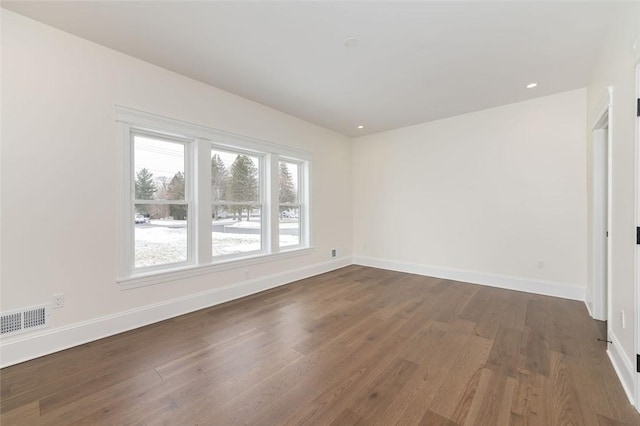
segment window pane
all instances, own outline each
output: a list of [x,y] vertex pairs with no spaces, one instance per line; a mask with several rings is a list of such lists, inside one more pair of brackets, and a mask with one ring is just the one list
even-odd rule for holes
[[140,200],[150,199],[167,200],[185,200],[185,145],[177,142],[171,142],[147,136],[135,135],[134,142],[135,199]]
[[261,235],[262,231],[262,224],[261,209],[256,206],[220,205],[213,205],[213,211],[214,217],[212,221],[212,256],[217,256],[256,251],[260,251],[262,247]]
[[260,164],[259,157],[246,154],[229,152],[216,149],[212,149],[211,154],[211,170],[212,202],[224,201],[239,202],[259,202],[260,198]]
[[289,203],[295,204],[299,203],[299,164],[281,161],[279,163],[279,200],[280,204]]
[[298,245],[301,243],[300,238],[300,222],[299,218],[300,214],[300,207],[288,207],[280,206],[279,233],[279,246],[282,247]]
[[139,204],[135,206],[136,213],[134,218],[135,258],[135,268],[146,267],[187,261],[187,205],[151,205]]

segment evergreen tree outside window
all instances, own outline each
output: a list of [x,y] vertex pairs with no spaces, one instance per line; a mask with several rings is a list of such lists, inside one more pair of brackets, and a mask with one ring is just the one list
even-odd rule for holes
[[188,244],[188,204],[185,185],[186,181],[185,170],[186,147],[183,142],[147,134],[133,134],[135,188],[133,198],[134,210],[137,215],[142,215],[145,219],[141,220],[139,216],[130,219],[134,225],[134,267],[142,269],[162,265],[183,263],[189,261]]
[[[156,185],[153,179],[153,174],[145,168],[143,168],[136,173],[135,186],[135,199],[142,200],[150,200],[154,198],[154,195],[157,191]],[[141,205],[137,210],[139,214],[149,217],[150,215],[150,206],[146,205]]]
[[300,218],[302,213],[301,194],[302,164],[297,162],[289,161],[279,161],[279,247],[286,247],[301,245],[301,223]]
[[[214,206],[220,201],[224,200],[226,197],[226,191],[229,174],[227,169],[219,154],[213,153],[211,160],[211,199]],[[213,219],[217,219],[225,213],[217,209],[213,209]]]
[[307,191],[310,155],[300,150],[169,119],[117,106],[117,121],[122,162],[120,192],[122,201],[118,283],[127,288],[175,279],[186,274],[193,276],[228,267],[229,262],[242,259],[244,265],[263,262],[271,256],[289,257],[289,251],[309,248],[308,197]]
[[[238,154],[231,167],[226,193],[228,201],[236,202],[233,208],[234,216],[238,221],[242,220],[243,212],[246,212],[246,220],[249,221],[251,212],[253,205],[248,203],[257,201],[259,192],[258,187],[258,168],[255,160],[247,156]],[[241,203],[247,202],[246,205]]]
[[148,200],[153,199],[154,195],[157,190],[156,185],[153,180],[153,174],[149,172],[146,168],[142,168],[141,170],[136,173],[135,190],[135,198],[142,200]]
[[219,148],[214,146],[211,151],[212,211],[212,257],[236,255],[242,253],[259,252],[263,250],[264,209],[261,190],[261,166],[263,159],[262,155]]
[[[185,178],[182,172],[178,171],[172,178],[167,188],[167,197],[171,200],[185,200]],[[170,204],[170,216],[176,220],[187,220],[187,207],[183,204]]]

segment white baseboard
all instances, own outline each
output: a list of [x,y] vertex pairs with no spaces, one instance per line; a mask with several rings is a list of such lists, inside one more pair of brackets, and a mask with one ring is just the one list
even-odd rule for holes
[[291,270],[281,273],[254,279],[166,301],[62,327],[44,330],[27,335],[22,335],[0,342],[0,367],[5,367],[42,356],[167,319],[236,299],[316,275],[351,265],[352,261],[350,257],[346,257]]
[[610,330],[608,330],[608,337],[612,343],[608,345],[607,353],[614,368],[631,404],[635,406],[635,400],[634,393],[635,386],[634,379],[636,375],[632,361],[626,356],[619,341],[614,333]]
[[585,298],[584,300],[586,308],[590,317],[595,319],[593,313],[592,307],[593,303],[593,299],[591,294],[591,290],[589,285],[588,284],[585,290]]
[[[356,256],[329,261],[198,293],[66,326],[14,337],[0,342],[0,367],[5,367],[147,325],[226,302],[313,276],[354,264],[484,285],[576,300],[585,301],[585,289],[567,284],[433,266]],[[633,364],[621,349],[619,342],[615,335],[609,331],[609,336],[612,342],[607,352],[613,366],[631,403],[635,405],[634,391],[635,387],[634,380],[635,376]]]
[[585,301],[585,288],[563,283],[486,273],[405,262],[358,256],[354,256],[353,260],[354,264],[428,276],[501,288],[582,301]]

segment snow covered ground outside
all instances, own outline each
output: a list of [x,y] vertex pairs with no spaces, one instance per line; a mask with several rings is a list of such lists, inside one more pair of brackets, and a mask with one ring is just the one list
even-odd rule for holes
[[[187,230],[186,221],[168,220],[152,220],[150,225],[135,225],[135,267],[141,267],[180,262],[187,260]],[[261,236],[258,232],[254,233],[234,233],[229,231],[235,228],[242,229],[254,229],[258,231],[260,227],[259,222],[235,222],[227,220],[213,221],[213,225],[224,225],[225,232],[212,232],[212,252],[214,256],[261,250],[260,242]],[[299,244],[299,235],[280,235],[280,246],[287,246]],[[298,223],[280,223],[280,229],[298,229]]]
[[187,250],[186,227],[171,228],[169,227],[150,227],[136,226],[135,231],[135,267],[141,267],[180,262],[187,260]]
[[[232,219],[212,220],[212,226],[223,225],[233,228],[254,229],[260,229],[260,222],[257,220],[236,222]],[[186,227],[186,221],[182,220],[164,220],[152,219],[149,224],[156,226],[179,227]],[[280,229],[295,229],[299,227],[299,224],[296,219],[283,219],[287,222],[281,221],[279,225]]]
[[[214,225],[218,224],[223,224],[230,223],[225,227],[230,228],[256,229],[260,229],[260,223],[256,221],[251,221],[247,222],[247,221],[238,222],[228,221],[223,220],[221,221],[213,221],[212,224]],[[296,229],[300,226],[298,222],[280,222],[279,227],[281,229]]]

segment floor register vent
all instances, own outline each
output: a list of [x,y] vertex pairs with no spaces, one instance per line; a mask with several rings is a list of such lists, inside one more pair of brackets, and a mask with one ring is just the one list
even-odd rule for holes
[[39,329],[47,327],[49,325],[50,309],[50,305],[42,305],[18,310],[0,314],[0,322],[1,336],[5,336],[17,334]]

